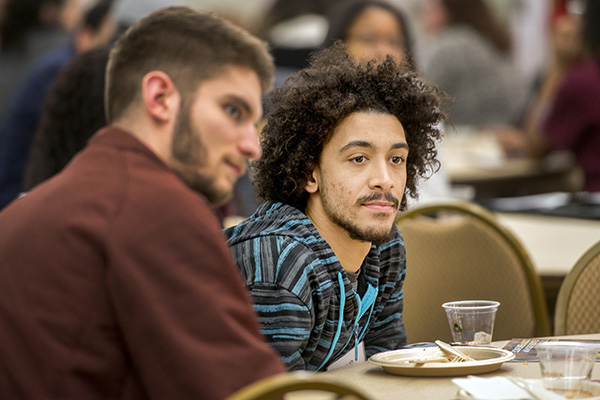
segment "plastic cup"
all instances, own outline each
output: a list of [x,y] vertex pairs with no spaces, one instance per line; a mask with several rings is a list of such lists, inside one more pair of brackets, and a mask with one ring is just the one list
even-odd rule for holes
[[473,345],[489,345],[492,340],[494,324],[496,313],[500,303],[496,301],[477,300],[475,301],[461,301],[447,302],[442,305],[446,312],[447,317],[453,340],[462,344]]
[[599,350],[599,346],[594,344],[578,342],[554,341],[537,344],[536,350],[540,364],[544,387],[549,390],[556,392],[567,398],[581,398],[590,397],[591,394],[586,392],[584,389],[590,380],[595,361]]

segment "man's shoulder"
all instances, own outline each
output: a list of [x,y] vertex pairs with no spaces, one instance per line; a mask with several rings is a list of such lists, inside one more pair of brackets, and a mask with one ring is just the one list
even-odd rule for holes
[[320,238],[316,229],[308,217],[298,209],[281,203],[267,202],[262,204],[254,214],[246,220],[235,226],[229,228],[225,230],[226,235],[229,239],[231,245],[238,244],[249,240],[289,242],[298,242],[311,243]]
[[226,229],[225,233],[234,255],[239,266],[247,269],[260,268],[266,274],[268,270],[278,270],[278,280],[286,280],[290,275],[295,277],[289,281],[297,281],[301,275],[310,274],[320,265],[332,264],[338,262],[325,240],[319,235],[311,221],[304,214],[292,207],[282,205],[278,203],[267,203],[262,205],[252,217],[236,226]]
[[277,227],[263,227],[263,229],[250,230],[247,225],[242,232],[236,232],[236,227],[229,228],[225,230],[225,235],[231,248],[236,252],[246,253],[249,251],[255,254],[258,252],[264,255],[268,254],[270,260],[280,264],[294,264],[297,268],[298,264],[309,264],[315,262],[319,257],[319,253],[318,249],[328,244],[319,236],[309,236],[300,234],[294,230],[294,226],[285,228]]
[[392,237],[387,241],[377,247],[378,265],[379,274],[390,275],[396,275],[402,273],[406,265],[406,255],[403,237],[396,227],[395,227]]
[[377,247],[379,253],[394,251],[404,251],[404,239],[402,235],[397,226],[393,225],[392,232],[389,239],[385,242]]
[[[64,185],[78,191],[78,185],[89,192],[80,196],[91,201],[110,201],[116,209],[114,218],[121,219],[136,218],[145,219],[154,224],[200,224],[201,228],[208,220],[213,226],[216,220],[206,199],[192,190],[150,150],[129,133],[112,128],[107,128],[94,135],[88,145],[73,161],[72,165],[68,166],[69,177],[63,177]],[[108,189],[114,193],[112,197],[102,199],[103,195]]]

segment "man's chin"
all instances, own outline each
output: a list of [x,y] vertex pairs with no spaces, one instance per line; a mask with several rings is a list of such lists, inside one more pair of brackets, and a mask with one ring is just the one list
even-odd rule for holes
[[228,202],[233,197],[233,184],[227,188],[219,187],[215,185],[213,180],[201,175],[194,175],[193,177],[189,177],[186,180],[189,187],[193,190],[203,195],[212,205],[222,205]]
[[233,191],[231,190],[227,191],[223,190],[219,190],[215,188],[197,187],[195,190],[205,196],[210,203],[217,206],[224,205],[232,199],[233,195]]
[[346,225],[342,226],[348,233],[351,239],[363,242],[366,242],[378,245],[382,244],[388,241],[393,237],[394,228],[393,224],[385,227],[379,226],[372,226],[360,228],[360,227],[352,225]]

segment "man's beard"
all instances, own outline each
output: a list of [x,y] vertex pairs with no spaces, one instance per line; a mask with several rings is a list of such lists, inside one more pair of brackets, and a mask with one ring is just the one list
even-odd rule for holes
[[[395,231],[393,223],[389,230],[385,230],[370,228],[361,228],[351,220],[353,219],[347,217],[343,210],[335,206],[335,200],[329,198],[328,190],[323,186],[321,189],[322,202],[324,210],[330,220],[347,231],[351,239],[357,240],[363,242],[369,242],[375,245],[380,245],[388,241],[393,237]],[[374,193],[368,196],[358,199],[355,204],[360,207],[362,203],[377,200],[386,200],[393,203],[395,208],[398,209],[399,204],[398,200],[390,192],[384,193]],[[324,183],[322,176],[321,177],[321,183]]]
[[214,185],[214,178],[199,173],[198,170],[206,165],[207,149],[201,141],[199,133],[194,131],[191,125],[190,114],[190,104],[186,101],[182,100],[180,110],[175,127],[171,148],[172,160],[174,169],[186,183],[190,187],[194,190],[204,195],[210,203],[217,204],[224,204],[231,196],[232,192],[219,190]]

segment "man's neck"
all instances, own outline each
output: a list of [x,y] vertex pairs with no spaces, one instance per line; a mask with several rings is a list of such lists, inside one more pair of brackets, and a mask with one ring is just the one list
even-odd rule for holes
[[173,123],[169,124],[165,123],[158,123],[154,120],[143,113],[141,117],[136,118],[125,115],[118,120],[113,122],[112,126],[117,127],[126,131],[138,138],[141,142],[151,150],[164,162],[169,166],[171,151],[171,145],[173,134]]
[[333,222],[328,217],[321,207],[313,208],[306,207],[306,214],[316,228],[319,233],[329,245],[340,262],[345,271],[352,273],[357,272],[360,268],[371,247],[371,243],[356,240],[351,238],[346,230]]

